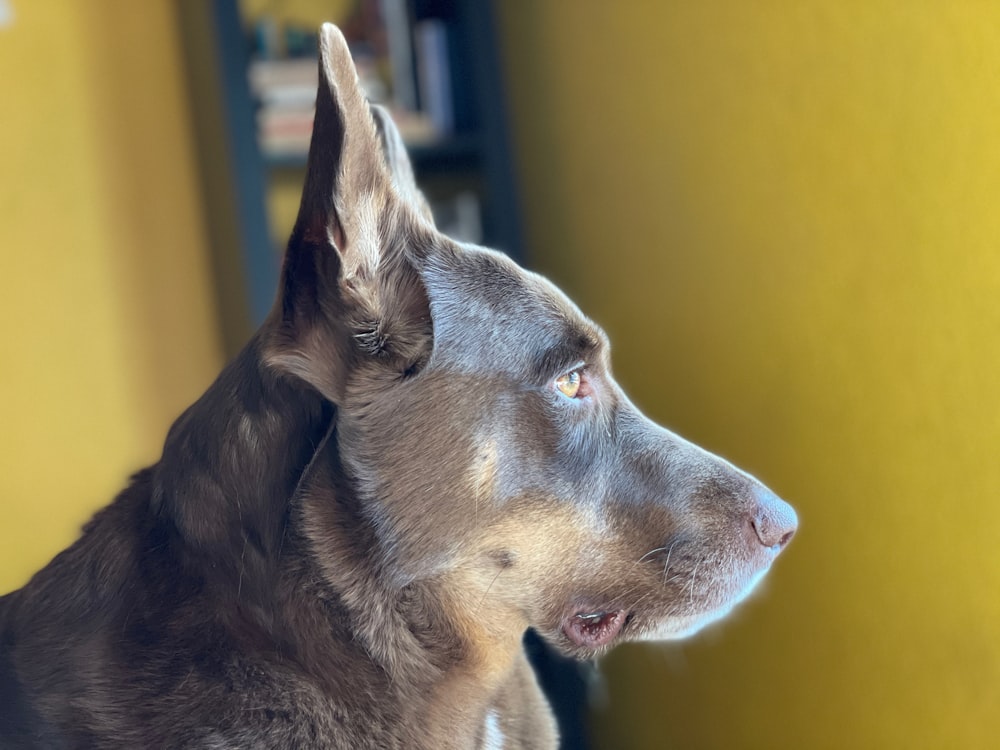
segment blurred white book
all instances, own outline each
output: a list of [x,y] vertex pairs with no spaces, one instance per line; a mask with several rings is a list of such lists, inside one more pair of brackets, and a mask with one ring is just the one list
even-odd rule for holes
[[436,200],[432,202],[431,207],[435,222],[441,232],[457,241],[478,244],[483,243],[483,235],[480,200],[474,192],[468,191],[463,191],[445,200]]
[[417,79],[421,110],[430,120],[439,134],[446,135],[452,134],[455,128],[452,89],[452,77],[449,53],[449,46],[447,26],[443,21],[432,19],[418,22],[414,27],[414,44],[416,59]]

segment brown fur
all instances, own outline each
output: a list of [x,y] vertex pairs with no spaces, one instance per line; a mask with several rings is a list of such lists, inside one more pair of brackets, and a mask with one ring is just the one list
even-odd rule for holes
[[[607,337],[552,285],[491,250],[454,243],[434,229],[394,127],[363,101],[343,37],[330,25],[321,32],[321,82],[306,185],[273,313],[244,351],[169,431],[162,458],[89,523],[80,539],[18,591],[0,599],[0,738],[4,747],[81,747],[550,748],[556,743],[554,724],[520,645],[529,626],[566,654],[587,658],[622,640],[682,637],[723,614],[751,589],[795,530],[795,513],[751,477],[646,420],[611,378]],[[579,372],[580,392],[559,392],[559,377]]]

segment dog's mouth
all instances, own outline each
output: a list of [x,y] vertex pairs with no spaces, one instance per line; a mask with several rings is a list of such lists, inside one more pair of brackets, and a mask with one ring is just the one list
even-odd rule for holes
[[625,610],[582,610],[577,611],[563,619],[562,626],[563,633],[576,647],[593,650],[608,646],[620,633],[628,618]]

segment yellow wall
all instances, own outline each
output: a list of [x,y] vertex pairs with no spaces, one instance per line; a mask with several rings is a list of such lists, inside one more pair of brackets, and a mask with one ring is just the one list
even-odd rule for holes
[[132,2],[124,0],[12,0],[13,23],[0,31],[0,241],[0,593],[18,586],[76,536],[80,524],[124,485],[127,475],[156,459],[169,422],[210,383],[221,362],[182,75],[174,6],[167,0]]
[[760,595],[718,628],[681,646],[622,648],[605,662],[611,702],[596,718],[601,748],[994,748],[1000,728],[1000,7],[993,3],[856,0],[609,3],[592,1],[500,4],[533,262],[563,284],[613,335],[618,376],[653,416],[760,475],[800,510],[802,529]]

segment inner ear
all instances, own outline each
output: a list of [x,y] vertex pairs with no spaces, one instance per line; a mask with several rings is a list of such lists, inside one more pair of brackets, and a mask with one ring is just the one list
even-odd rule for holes
[[365,99],[344,37],[336,27],[326,24],[320,31],[319,87],[302,201],[284,261],[279,301],[266,325],[267,361],[311,383],[327,398],[339,404],[348,374],[366,359],[407,372],[425,356],[431,332],[425,289],[411,263],[408,238],[421,235],[433,245],[436,234],[431,224],[421,217],[420,198],[401,140],[390,120],[382,124],[381,137],[370,106]]
[[[426,288],[422,279],[405,252],[400,251],[391,255],[380,268],[374,294],[366,297],[366,303],[354,311],[351,337],[357,349],[360,364],[367,363],[378,367],[382,372],[403,378],[416,374],[430,356],[433,338],[433,328]],[[407,232],[395,241],[408,245]]]

